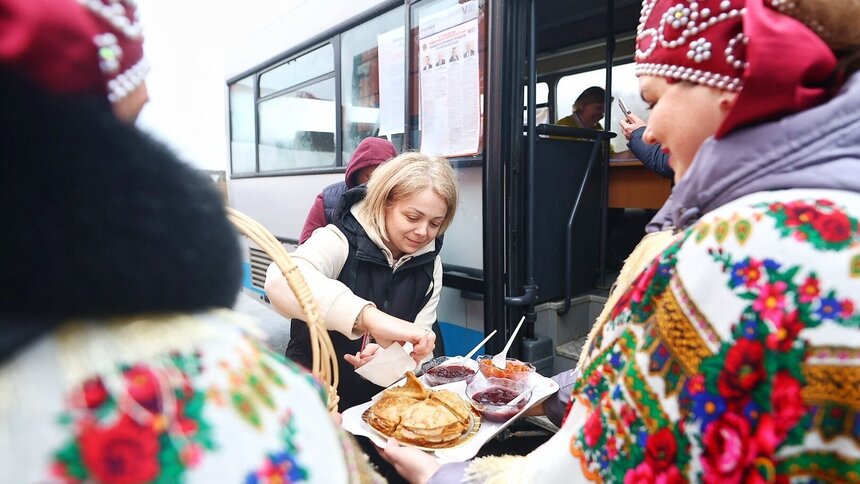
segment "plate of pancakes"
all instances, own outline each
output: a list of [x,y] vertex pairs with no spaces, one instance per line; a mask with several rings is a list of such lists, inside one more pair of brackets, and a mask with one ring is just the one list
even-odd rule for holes
[[494,422],[485,420],[473,409],[466,396],[466,381],[456,381],[429,388],[411,373],[407,373],[404,384],[398,382],[374,396],[372,400],[344,410],[342,414],[342,428],[352,434],[368,437],[377,447],[385,447],[390,436],[402,444],[418,448],[431,453],[442,463],[465,461],[477,455],[483,445],[519,418],[525,411],[558,391],[559,387],[555,381],[535,373],[529,376],[528,384],[532,390],[532,395],[527,404],[520,412],[504,422]]
[[423,385],[412,372],[407,372],[405,385],[386,389],[361,415],[362,420],[372,429],[384,438],[393,437],[402,444],[426,450],[448,449],[461,445],[476,435],[481,425],[481,417],[473,411],[471,405],[455,392],[446,389],[432,390]]

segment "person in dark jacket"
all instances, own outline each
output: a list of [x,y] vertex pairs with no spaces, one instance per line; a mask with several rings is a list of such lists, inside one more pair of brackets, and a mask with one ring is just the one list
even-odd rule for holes
[[366,184],[374,170],[381,164],[397,155],[394,145],[390,141],[380,138],[370,137],[362,140],[354,152],[346,170],[344,181],[335,183],[328,186],[317,196],[309,212],[301,232],[299,243],[304,243],[316,229],[332,223],[332,215],[337,204],[343,193],[356,186]]
[[647,167],[659,175],[665,178],[674,178],[674,172],[669,164],[669,157],[662,149],[661,144],[647,144],[642,138],[647,124],[643,120],[633,113],[626,113],[630,120],[622,119],[619,122],[623,136],[627,139],[629,148],[634,155]]
[[[318,230],[292,254],[306,280],[329,330],[341,363],[339,393],[341,410],[367,401],[381,388],[355,374],[352,365],[359,366],[373,355],[361,352],[363,344],[357,340],[362,327],[375,336],[379,327],[399,327],[427,335],[428,340],[415,345],[413,356],[416,360],[429,360],[435,341],[432,330],[442,286],[441,237],[453,218],[457,204],[458,192],[454,171],[445,159],[409,151],[382,165],[375,171],[366,187],[359,186],[346,192],[335,212],[333,223]],[[277,266],[271,265],[267,274],[265,288],[273,306],[282,314],[293,319],[287,356],[308,367],[311,355],[306,326],[299,319],[303,313],[286,281]]]
[[132,125],[147,98],[141,24],[133,0],[0,0],[0,207],[0,391],[0,482],[255,482],[261,474],[272,478],[273,455],[290,467],[277,476],[283,480],[297,475],[314,482],[380,482],[354,443],[329,419],[318,387],[295,365],[288,365],[253,337],[248,318],[231,311],[241,285],[241,255],[238,237],[225,212],[224,201],[210,179],[179,159],[171,150]]

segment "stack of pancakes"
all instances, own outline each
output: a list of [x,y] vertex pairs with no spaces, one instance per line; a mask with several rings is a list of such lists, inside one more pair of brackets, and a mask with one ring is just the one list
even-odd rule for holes
[[469,431],[472,417],[470,407],[459,395],[447,390],[430,391],[418,380],[412,372],[407,372],[407,382],[404,386],[386,390],[368,411],[365,418],[368,424],[385,435],[396,438],[398,441],[424,447],[443,447],[456,440]]

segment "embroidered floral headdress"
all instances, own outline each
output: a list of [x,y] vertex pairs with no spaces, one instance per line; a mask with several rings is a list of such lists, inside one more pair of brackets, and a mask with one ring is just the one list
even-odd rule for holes
[[51,91],[61,94],[105,94],[111,102],[119,101],[141,84],[148,70],[148,65],[143,56],[143,38],[134,0],[0,0],[0,64],[8,66]]
[[817,33],[790,15],[793,6],[784,0],[644,0],[637,31],[636,74],[663,77],[675,82],[684,81],[740,93],[735,105],[715,136],[721,137],[741,126],[776,118],[812,107],[826,100],[830,94],[827,86],[836,66],[835,55]]

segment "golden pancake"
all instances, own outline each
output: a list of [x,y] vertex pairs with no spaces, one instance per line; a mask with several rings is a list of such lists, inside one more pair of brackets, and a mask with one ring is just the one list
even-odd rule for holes
[[470,430],[473,417],[468,404],[456,394],[447,390],[433,391],[426,388],[410,371],[407,375],[407,383],[403,386],[384,391],[382,395],[368,410],[365,415],[366,422],[382,434],[395,437],[399,441],[416,445],[438,447],[457,440]]

